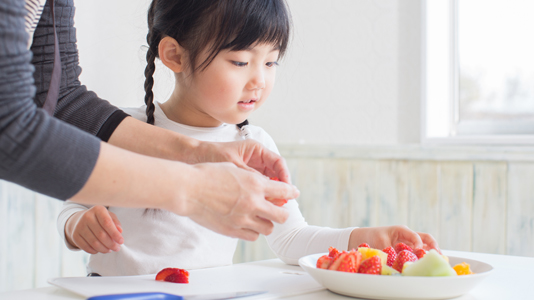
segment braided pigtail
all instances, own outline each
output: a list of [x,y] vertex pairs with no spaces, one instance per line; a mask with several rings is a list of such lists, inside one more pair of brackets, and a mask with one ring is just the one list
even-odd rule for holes
[[155,63],[156,55],[154,52],[153,47],[154,46],[150,45],[146,56],[147,64],[144,74],[145,74],[145,81],[144,85],[145,93],[145,98],[144,98],[146,106],[147,123],[154,125],[154,114],[155,106],[153,102],[154,95],[152,90],[154,83],[153,75],[155,71]]
[[154,0],[151,4],[148,11],[147,21],[149,30],[146,38],[149,46],[146,56],[147,64],[144,74],[145,76],[145,81],[144,85],[145,93],[145,97],[144,99],[146,106],[147,123],[154,125],[154,114],[155,106],[153,102],[154,100],[154,95],[152,89],[153,89],[154,81],[153,75],[155,71],[155,60],[158,54],[158,49],[159,40],[158,38],[159,34],[156,34],[154,27],[155,12],[158,0]]

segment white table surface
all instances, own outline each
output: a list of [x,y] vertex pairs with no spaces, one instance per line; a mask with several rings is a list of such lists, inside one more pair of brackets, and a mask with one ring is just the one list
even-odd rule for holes
[[[473,300],[478,299],[482,300],[523,299],[534,299],[534,275],[532,271],[534,268],[534,258],[503,255],[499,255],[456,251],[444,251],[444,254],[451,256],[463,257],[486,262],[494,267],[494,271],[469,293],[461,297],[455,298],[455,300]],[[63,289],[52,286],[48,287],[3,293],[0,293],[0,299],[32,300],[36,299],[53,300],[75,300],[84,299],[83,297]],[[355,299],[331,293],[327,290],[319,290],[310,293],[295,295],[288,295],[283,299],[301,300],[338,299]],[[282,271],[292,270],[303,272],[300,267],[287,266],[282,264],[278,259],[265,261],[246,263],[246,265],[252,266],[261,264],[263,266],[268,265],[274,268],[278,268]]]

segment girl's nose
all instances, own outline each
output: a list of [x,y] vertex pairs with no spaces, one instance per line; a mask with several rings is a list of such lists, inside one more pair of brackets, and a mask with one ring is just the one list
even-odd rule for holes
[[251,90],[255,90],[264,89],[265,87],[265,77],[262,71],[260,70],[256,70],[252,75],[252,76],[247,85],[247,88]]

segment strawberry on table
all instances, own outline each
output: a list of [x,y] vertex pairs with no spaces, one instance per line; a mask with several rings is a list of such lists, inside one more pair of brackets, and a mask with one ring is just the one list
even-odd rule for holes
[[405,250],[410,251],[408,252],[413,252],[413,249],[407,245],[401,242],[401,243],[396,244],[394,250],[395,248],[395,250],[397,254],[402,251]]
[[407,250],[403,250],[396,254],[398,255],[397,256],[392,267],[396,270],[400,272],[402,272],[403,268],[403,265],[407,262],[411,262],[416,261],[418,260],[417,256],[413,253]]
[[427,253],[424,249],[420,248],[415,248],[413,252],[417,257],[419,259],[420,259]]
[[156,280],[159,281],[164,281],[178,283],[189,283],[188,276],[189,278],[189,273],[187,270],[176,268],[166,268],[162,270],[156,275]]
[[380,275],[382,270],[382,265],[381,260],[379,256],[374,256],[362,262],[358,270],[358,273],[376,275]]
[[387,266],[392,267],[397,255],[396,251],[390,246],[387,247],[382,250],[382,251],[388,254],[387,261]]

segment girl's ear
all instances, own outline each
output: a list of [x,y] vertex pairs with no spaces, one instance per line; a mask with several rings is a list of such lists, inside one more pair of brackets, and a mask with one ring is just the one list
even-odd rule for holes
[[176,40],[171,37],[167,36],[167,37],[162,38],[158,46],[158,51],[159,57],[163,64],[173,71],[174,73],[178,73],[184,71],[184,66],[185,58],[184,53],[185,53],[184,49],[180,46]]

